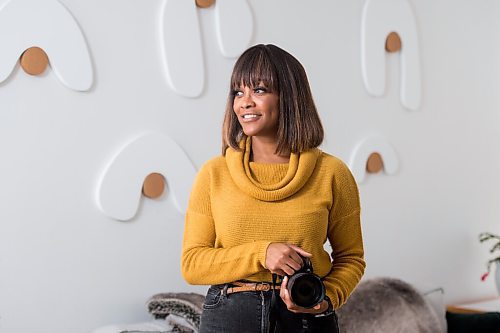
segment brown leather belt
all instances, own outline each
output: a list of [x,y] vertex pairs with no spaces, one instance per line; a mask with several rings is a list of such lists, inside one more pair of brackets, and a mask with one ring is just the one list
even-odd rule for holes
[[[232,287],[228,287],[226,293],[228,294],[240,292],[251,291],[267,291],[272,290],[272,285],[271,283],[261,282],[254,283],[248,282],[241,282],[237,281],[231,283]],[[280,285],[277,285],[273,288],[277,290],[280,289]]]

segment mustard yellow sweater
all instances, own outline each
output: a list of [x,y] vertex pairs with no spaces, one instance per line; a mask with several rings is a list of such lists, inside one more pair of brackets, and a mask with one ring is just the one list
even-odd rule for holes
[[[186,215],[181,264],[183,276],[190,284],[221,284],[243,279],[254,281],[272,281],[271,273],[265,267],[266,249],[271,242],[293,243],[311,253],[314,272],[322,278],[334,308],[340,307],[347,299],[363,275],[365,266],[360,221],[360,206],[357,186],[349,170],[342,161],[317,149],[291,155],[289,164],[266,164],[249,162],[251,139],[247,139],[241,152],[228,148],[225,157],[221,156],[208,161],[200,170],[194,183]],[[327,239],[332,247],[331,257],[323,247]]]

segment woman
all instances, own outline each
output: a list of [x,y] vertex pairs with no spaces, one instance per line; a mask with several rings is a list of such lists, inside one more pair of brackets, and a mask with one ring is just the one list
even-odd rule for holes
[[[194,183],[186,216],[181,265],[184,277],[191,284],[210,284],[202,314],[200,332],[338,332],[335,310],[345,302],[363,275],[365,266],[360,221],[360,208],[357,186],[349,170],[342,161],[317,149],[323,139],[323,129],[312,96],[304,68],[292,55],[274,45],[256,45],[245,51],[236,62],[233,70],[223,127],[223,155],[206,162],[200,170]],[[287,289],[288,278],[303,267],[306,257],[311,262],[315,273],[320,277],[326,289],[326,299],[311,308],[300,307],[293,302]],[[332,246],[332,257],[323,249],[327,238]],[[281,284],[273,283],[273,274],[283,277]]]

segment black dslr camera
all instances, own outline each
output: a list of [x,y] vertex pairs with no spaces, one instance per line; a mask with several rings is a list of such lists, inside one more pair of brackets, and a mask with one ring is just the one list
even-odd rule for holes
[[287,286],[292,301],[297,305],[306,308],[312,308],[323,301],[325,298],[325,287],[319,276],[313,273],[312,265],[310,259],[302,257],[304,264],[302,268],[294,273],[289,279]]

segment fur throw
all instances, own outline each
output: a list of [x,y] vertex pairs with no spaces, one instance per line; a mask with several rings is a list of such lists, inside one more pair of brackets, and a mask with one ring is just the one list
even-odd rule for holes
[[[186,321],[196,332],[198,329],[200,324],[200,320],[202,309],[202,307],[205,297],[202,295],[194,293],[160,293],[151,297],[147,302],[148,311],[153,315],[155,319],[164,319],[171,315],[180,317]],[[171,320],[173,324],[176,320]]]
[[375,278],[361,282],[344,305],[336,311],[339,319],[340,331],[348,333],[417,333],[436,333],[443,332],[440,322],[433,308],[415,288],[403,281],[391,278]]

